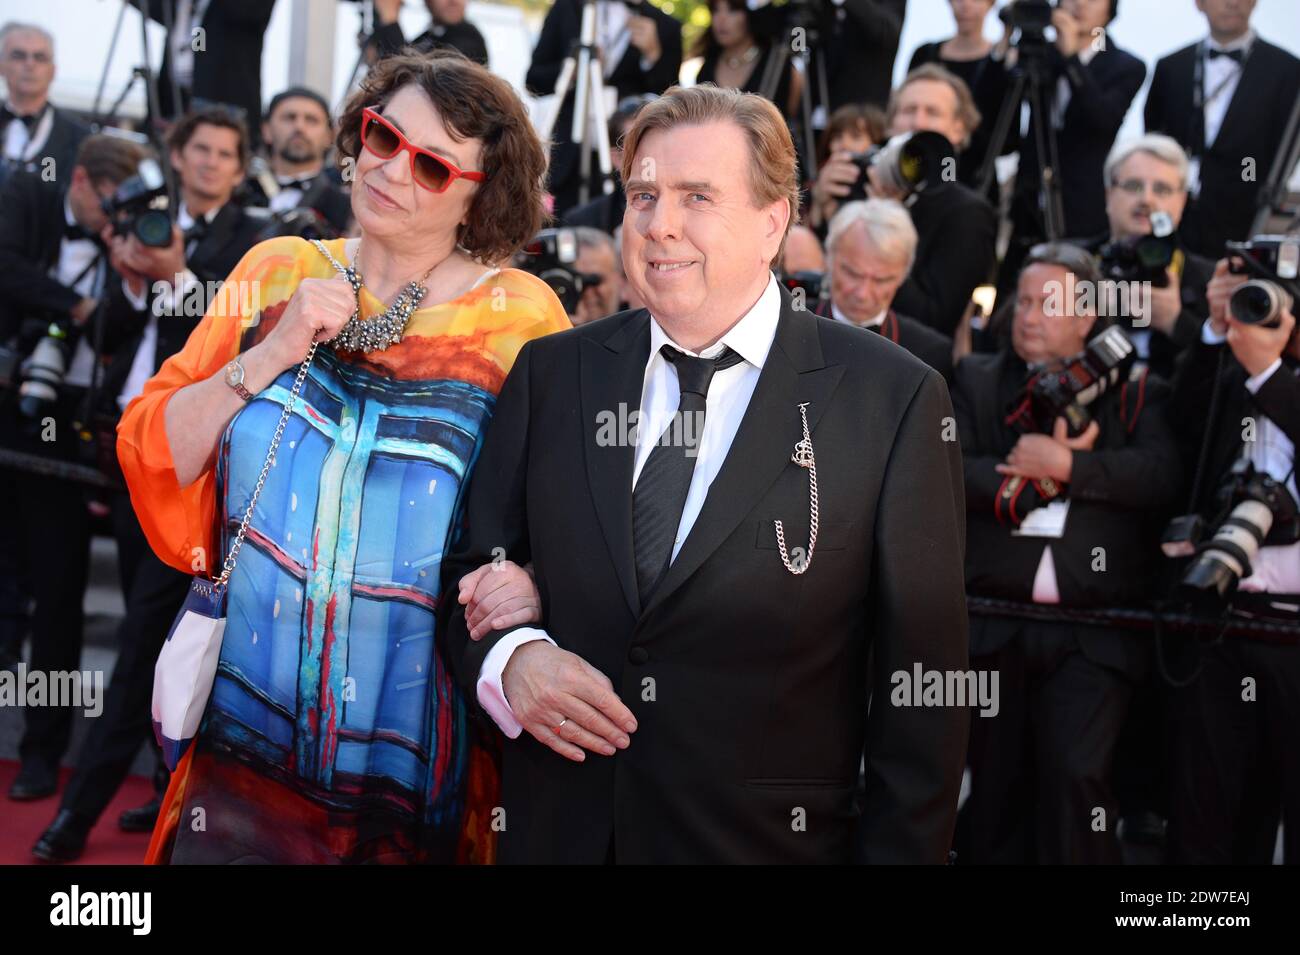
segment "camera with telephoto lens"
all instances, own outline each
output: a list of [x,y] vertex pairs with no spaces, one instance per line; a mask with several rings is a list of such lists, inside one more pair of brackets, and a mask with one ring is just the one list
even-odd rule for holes
[[930,131],[918,131],[896,135],[883,144],[852,156],[851,161],[859,168],[859,175],[845,198],[845,202],[858,201],[866,198],[868,170],[874,167],[886,185],[908,196],[944,181],[956,181],[956,154],[952,144],[944,135]]
[[51,413],[57,402],[59,390],[67,370],[71,352],[72,328],[70,321],[56,320],[50,323],[30,354],[19,366],[18,408],[21,414],[29,420],[38,420]]
[[1020,34],[1014,45],[1023,52],[1027,50],[1044,50],[1047,46],[1046,29],[1052,25],[1052,16],[1054,5],[1050,0],[1015,0],[999,10],[998,15],[1008,32]]
[[1296,279],[1300,273],[1300,236],[1286,235],[1261,235],[1244,242],[1226,242],[1226,251],[1230,261],[1229,270],[1234,274],[1255,276],[1232,292],[1229,301],[1229,309],[1234,319],[1242,323],[1268,328],[1279,327],[1282,313],[1291,309],[1300,292]]
[[1164,288],[1168,285],[1168,271],[1178,250],[1178,243],[1171,217],[1162,211],[1151,214],[1152,233],[1138,237],[1112,241],[1103,246],[1099,252],[1100,266],[1103,278],[1111,281],[1149,283],[1154,287]]
[[579,245],[575,231],[568,228],[553,228],[540,231],[515,257],[515,266],[540,278],[553,290],[563,305],[566,314],[574,315],[584,290],[600,285],[602,279],[600,275],[580,272],[574,267],[579,253]]
[[111,196],[101,201],[101,208],[112,224],[113,234],[120,236],[132,234],[144,245],[157,248],[170,247],[172,240],[172,220],[169,200],[162,172],[156,161],[145,158],[137,168],[137,174],[123,181]]
[[1071,358],[1051,363],[1032,372],[1022,393],[1009,405],[1006,423],[1022,433],[1052,434],[1057,418],[1065,418],[1071,436],[1081,434],[1092,420],[1088,407],[1099,397],[1126,377],[1136,359],[1136,349],[1120,327],[1110,326],[1092,338],[1081,353]]
[[1252,462],[1244,458],[1238,460],[1216,496],[1216,530],[1208,540],[1204,539],[1205,524],[1199,515],[1183,515],[1171,521],[1162,538],[1162,551],[1169,558],[1195,557],[1182,575],[1177,588],[1179,595],[1193,605],[1208,608],[1220,607],[1232,596],[1240,581],[1252,575],[1252,566],[1262,546],[1285,546],[1300,540],[1300,510],[1286,486],[1269,475],[1256,470]]

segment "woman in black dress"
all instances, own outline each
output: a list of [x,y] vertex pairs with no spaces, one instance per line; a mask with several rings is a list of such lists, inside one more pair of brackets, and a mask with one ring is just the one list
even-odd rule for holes
[[772,62],[778,50],[773,28],[767,25],[760,13],[748,10],[744,0],[710,0],[711,26],[701,37],[690,55],[704,57],[696,83],[713,83],[721,87],[768,95],[789,120],[797,114],[802,85],[802,77],[788,60],[773,91],[763,90],[763,80],[774,66]]

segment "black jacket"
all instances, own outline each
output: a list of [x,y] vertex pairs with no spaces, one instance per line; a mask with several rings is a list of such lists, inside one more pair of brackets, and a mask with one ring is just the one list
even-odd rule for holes
[[[1030,484],[1012,501],[1002,495],[1014,485],[997,471],[1020,437],[1005,421],[1008,405],[1022,392],[1027,373],[1026,364],[1009,348],[999,353],[967,356],[957,366],[953,388],[955,416],[964,459],[968,538],[966,581],[969,594],[1029,603],[1045,543],[1051,545],[1062,606],[1091,607],[1141,605],[1152,596],[1153,574],[1160,559],[1159,534],[1169,514],[1178,507],[1182,470],[1173,433],[1165,417],[1169,387],[1149,374],[1106,392],[1092,407],[1101,432],[1092,452],[1074,452],[1072,478],[1065,492],[1071,506],[1062,539],[1013,536],[1012,532],[1039,500]],[[1104,571],[1097,570],[1098,548],[1103,548]],[[993,650],[972,644],[973,653]]]
[[[325,167],[315,176],[301,184],[301,195],[296,208],[310,208],[319,213],[341,234],[347,233],[352,217],[350,195],[330,168]],[[241,188],[238,200],[242,205],[266,208],[270,201],[257,176],[248,176]]]
[[[888,102],[892,85],[893,68],[906,9],[906,0],[844,0],[843,4],[822,6],[826,13],[821,19],[821,45],[811,47],[815,69],[817,59],[824,55],[830,104],[828,114],[843,104],[865,102],[884,108]],[[817,83],[812,83],[813,103],[818,104]]]
[[997,216],[991,205],[968,187],[955,182],[928,188],[918,194],[910,206],[912,220],[918,234],[917,255],[909,276],[895,296],[893,304],[897,310],[950,337],[954,334],[975,288],[990,280],[996,256]]
[[[648,2],[644,8],[656,23],[662,54],[648,71],[641,69],[641,52],[629,43],[627,50],[605,82],[616,89],[619,98],[648,93],[661,93],[677,82],[682,62],[681,23]],[[545,18],[525,81],[528,92],[538,97],[553,94],[563,65],[580,33],[582,8],[579,0],[555,0]],[[552,132],[552,153],[549,171],[549,189],[556,197],[556,213],[566,212],[578,199],[579,149],[570,141],[574,92],[572,83]],[[599,175],[599,168],[593,163],[593,178]]]
[[[481,32],[466,18],[455,24],[445,24],[435,21],[421,34],[409,41],[409,45],[422,52],[446,48],[457,50],[470,59],[486,67],[489,63],[486,42]],[[407,44],[398,21],[381,25],[374,32],[372,41],[377,47],[381,57],[399,53]]]
[[[464,532],[443,565],[443,593],[500,546],[512,561],[533,562],[548,634],[608,676],[640,724],[627,750],[573,764],[525,734],[504,742],[501,800],[510,820],[498,843],[502,861],[602,863],[612,842],[617,862],[849,862],[857,848],[869,862],[946,862],[969,725],[961,707],[908,708],[882,704],[899,669],[966,669],[966,624],[959,555],[962,551],[960,464],[955,444],[935,440],[935,428],[952,411],[941,376],[881,337],[792,308],[785,291],[776,335],[738,432],[693,528],[648,605],[641,608],[635,581],[632,528],[633,441],[602,442],[597,425],[602,410],[639,407],[651,324],[646,310],[626,312],[525,344],[502,389],[469,489]],[[783,520],[787,541],[808,542],[809,472],[790,460],[801,433],[797,404],[807,401],[820,493],[820,534],[806,573],[795,576],[781,563],[772,520]],[[470,699],[482,662],[501,632],[470,643],[461,606],[448,599],[444,647]],[[859,830],[852,792],[865,754],[866,799]],[[806,832],[790,825],[795,807],[806,809]],[[656,687],[655,702],[645,702],[647,679]],[[874,654],[874,683],[868,679],[867,654]]]
[[38,173],[18,172],[9,178],[0,197],[0,343],[14,335],[23,319],[40,317],[46,319],[66,313],[80,301],[81,296],[48,274],[59,259],[65,227],[64,203],[66,192],[55,182],[45,182]]
[[[1260,38],[1255,41],[1217,137],[1209,150],[1203,149],[1204,117],[1194,106],[1194,88],[1200,44],[1192,44],[1158,61],[1145,106],[1146,129],[1173,136],[1192,156],[1201,156],[1200,195],[1187,208],[1181,231],[1191,249],[1215,259],[1224,255],[1224,241],[1247,239],[1256,210],[1261,185],[1267,179],[1300,86],[1300,59]],[[1253,176],[1244,175],[1244,161],[1254,160]]]
[[620,182],[611,193],[599,195],[585,204],[571,208],[563,217],[563,224],[567,226],[590,226],[613,235],[615,230],[622,225],[627,203],[625,193]]
[[[91,133],[91,129],[71,114],[50,105],[53,116],[49,134],[43,145],[32,158],[14,165],[11,169],[0,171],[1,176],[16,169],[41,173],[48,168],[55,181],[65,181],[70,178],[77,151],[82,141]],[[53,165],[48,165],[51,160]]]
[[[947,382],[951,382],[953,370],[953,340],[890,308],[883,323],[867,330],[877,333],[910,352],[942,375]],[[820,317],[833,318],[832,302],[824,299],[815,311]]]
[[[170,47],[166,42],[158,81],[160,108],[163,116],[169,117],[189,110],[192,98],[231,105],[244,111],[250,134],[255,136],[260,127],[262,103],[261,79],[264,38],[276,0],[211,0],[201,23],[195,25],[204,31],[204,50],[195,52],[190,96],[182,91],[182,102],[178,107],[172,96]],[[151,19],[164,24],[164,4],[169,5],[168,18],[175,24],[177,0],[149,0],[148,8]]]
[[[1050,50],[1054,76],[1065,75],[1072,90],[1061,129],[1057,130],[1058,172],[1064,215],[1063,235],[1092,235],[1108,229],[1105,205],[1103,167],[1132,102],[1145,81],[1146,67],[1141,60],[1116,47],[1107,33],[1104,48],[1085,66],[1077,55],[1062,59],[1054,47]],[[1022,142],[1015,192],[1016,199],[1013,219],[1022,238],[1046,235],[1038,200],[1041,184],[1034,124]],[[1056,81],[1051,88],[1055,100]]]

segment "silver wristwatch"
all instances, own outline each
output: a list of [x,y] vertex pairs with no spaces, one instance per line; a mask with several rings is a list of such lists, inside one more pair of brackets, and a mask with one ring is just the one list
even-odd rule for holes
[[225,382],[245,401],[251,400],[255,396],[244,386],[245,370],[239,355],[225,366],[224,371]]

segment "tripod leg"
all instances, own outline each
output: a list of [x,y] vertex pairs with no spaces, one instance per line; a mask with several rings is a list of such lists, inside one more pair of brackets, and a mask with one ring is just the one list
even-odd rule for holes
[[1065,226],[1060,183],[1057,176],[1059,164],[1055,131],[1052,125],[1051,100],[1042,81],[1036,80],[1030,84],[1031,125],[1034,126],[1044,210],[1044,222],[1047,239],[1055,241],[1063,236]]
[[981,195],[987,195],[996,171],[996,159],[1004,151],[1013,119],[1019,117],[1025,85],[1025,74],[1019,73],[1014,76],[1012,85],[1003,101],[1000,111],[994,126],[983,163],[978,173],[976,191]]

